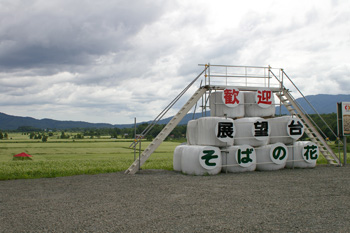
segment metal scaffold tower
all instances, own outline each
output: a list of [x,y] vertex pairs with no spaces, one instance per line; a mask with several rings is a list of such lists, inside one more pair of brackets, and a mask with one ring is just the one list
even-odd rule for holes
[[233,87],[245,91],[256,91],[262,88],[269,88],[280,100],[280,106],[285,106],[291,115],[299,117],[306,127],[305,132],[312,142],[316,143],[319,148],[321,153],[325,157],[329,164],[337,165],[341,165],[340,161],[327,143],[327,136],[321,130],[319,126],[315,123],[307,112],[295,101],[295,97],[293,97],[291,89],[295,90],[296,94],[306,99],[306,101],[333,134],[336,135],[330,128],[321,116],[307,100],[283,69],[270,67],[244,66],[234,66],[205,64],[203,69],[200,73],[154,120],[139,136],[130,146],[135,148],[137,144],[141,142],[142,138],[147,134],[178,101],[192,86],[202,78],[199,87],[185,104],[141,154],[131,165],[125,172],[125,174],[135,174],[152,154],[166,138],[178,124],[198,102],[202,97],[202,110],[206,116],[207,104],[210,94],[214,91]]

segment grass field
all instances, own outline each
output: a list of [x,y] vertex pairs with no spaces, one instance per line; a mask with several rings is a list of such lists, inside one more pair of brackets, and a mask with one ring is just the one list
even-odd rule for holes
[[[68,176],[82,174],[93,174],[124,171],[131,165],[134,160],[134,150],[128,147],[133,140],[103,138],[99,139],[64,139],[57,139],[57,136],[50,137],[48,141],[44,143],[39,140],[32,140],[28,139],[28,135],[14,134],[9,134],[9,140],[0,140],[0,180],[30,178],[51,177]],[[161,169],[172,170],[172,158],[174,149],[181,143],[169,142],[164,142],[147,161],[142,167],[145,169]],[[33,156],[32,160],[20,161],[13,161],[13,155],[17,154],[23,152]],[[141,150],[145,149],[150,142],[142,142]],[[138,156],[138,150],[135,155]]]
[[[48,141],[44,143],[40,140],[33,140],[29,139],[28,135],[23,135],[19,133],[10,133],[8,140],[0,140],[0,180],[33,178],[52,177],[69,176],[83,174],[94,174],[124,171],[131,165],[134,160],[134,150],[128,147],[133,140],[119,139],[112,139],[108,137],[102,137],[98,139],[57,139],[57,135],[50,137]],[[142,169],[158,169],[173,170],[173,153],[175,148],[181,142],[167,142],[162,143],[160,147],[155,151],[142,167]],[[33,155],[32,160],[20,161],[13,161],[13,155],[17,154],[23,152]],[[319,156],[318,163],[323,164],[327,163],[323,156]],[[142,142],[141,152],[147,147],[150,142]],[[334,143],[330,145],[336,153],[338,148]],[[343,158],[342,152],[339,157]],[[139,154],[137,150],[136,157]]]

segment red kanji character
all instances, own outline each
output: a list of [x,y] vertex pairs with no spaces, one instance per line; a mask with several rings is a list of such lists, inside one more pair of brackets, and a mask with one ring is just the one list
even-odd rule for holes
[[234,89],[230,90],[232,89],[226,89],[225,88],[224,93],[225,104],[235,104],[235,103],[239,104],[239,101],[237,97],[239,93],[239,91],[237,91]]
[[258,99],[259,99],[257,104],[268,104],[268,105],[272,104],[271,98],[272,96],[272,92],[267,90],[262,90],[264,91],[258,91],[258,96],[257,94]]
[[346,111],[350,111],[350,105],[345,105],[345,109]]

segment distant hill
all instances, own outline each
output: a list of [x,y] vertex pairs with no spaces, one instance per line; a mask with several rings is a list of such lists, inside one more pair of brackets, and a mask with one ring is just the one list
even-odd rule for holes
[[[310,95],[305,97],[320,114],[336,113],[337,111],[337,105],[336,107],[337,102],[350,102],[350,95],[331,95],[321,94],[317,95]],[[296,101],[300,104],[305,111],[310,114],[314,114],[315,112],[307,103],[305,99],[303,98],[298,98]],[[282,110],[282,114],[288,114],[287,110],[283,106]],[[276,110],[276,113],[279,113],[279,106]]]
[[11,116],[4,113],[0,113],[0,129],[7,130],[14,130],[22,126],[30,126],[35,128],[44,129],[60,129],[83,128],[110,128],[115,126],[110,124],[98,123],[98,124],[79,121],[61,121],[49,119],[42,119],[40,120],[30,117]]
[[[30,126],[35,128],[44,129],[61,129],[84,128],[128,128],[133,127],[133,124],[120,124],[116,125],[104,123],[91,123],[80,121],[61,121],[49,119],[42,119],[40,120],[30,117],[11,116],[0,112],[0,129],[5,130],[15,130],[22,126]],[[314,107],[319,113],[324,114],[332,113],[336,112],[336,102],[350,102],[350,95],[327,95],[321,94],[319,95],[315,95],[305,96],[308,100]],[[314,112],[311,107],[307,105],[305,100],[300,97],[297,101],[308,113],[313,114]],[[182,120],[179,124],[186,124],[189,120],[193,119],[193,113],[188,113]],[[169,122],[172,117],[159,120],[159,124],[165,124]],[[194,117],[195,119],[201,117],[203,113],[196,113]],[[287,110],[282,106],[282,114],[287,114]],[[276,113],[279,113],[279,107],[276,107]],[[211,115],[207,111],[207,116]],[[150,123],[153,121],[149,121],[145,123]]]

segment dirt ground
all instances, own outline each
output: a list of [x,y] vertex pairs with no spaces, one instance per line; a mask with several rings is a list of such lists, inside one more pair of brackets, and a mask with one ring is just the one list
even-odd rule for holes
[[257,232],[350,232],[350,166],[340,167],[318,166],[313,169],[286,169],[275,171],[222,174],[214,176],[190,176],[171,171],[155,170],[144,170],[135,175],[125,175],[121,172],[117,173],[44,179],[0,181],[0,232]]

